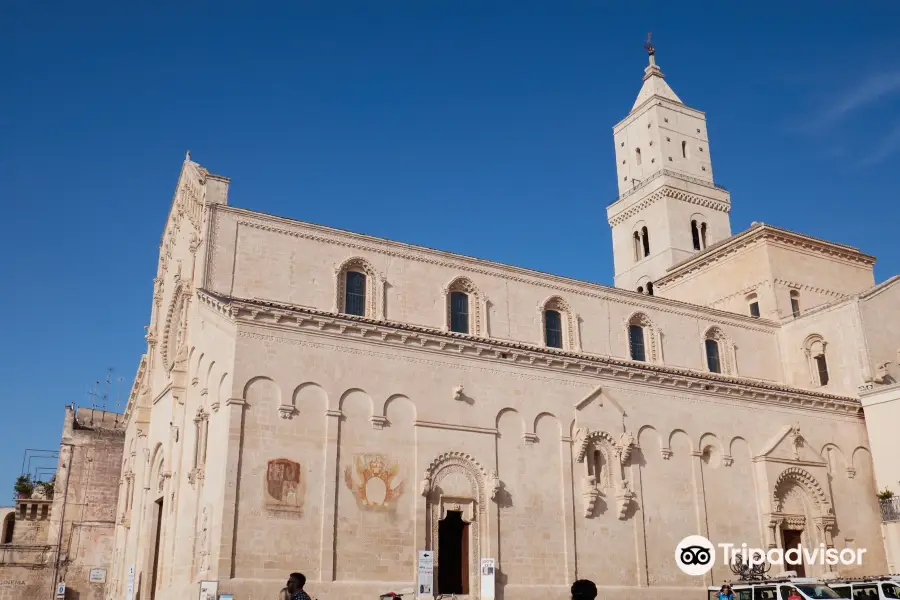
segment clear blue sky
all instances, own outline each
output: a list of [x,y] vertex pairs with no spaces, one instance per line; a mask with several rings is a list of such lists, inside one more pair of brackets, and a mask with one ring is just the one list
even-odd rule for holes
[[900,205],[895,181],[900,159],[900,6],[895,2],[765,2],[641,3],[637,9],[611,8],[607,2],[482,2],[303,2],[237,10],[183,2],[130,13],[125,4],[8,2],[0,11],[0,195],[4,218],[0,370],[4,403],[0,424],[0,504],[19,471],[24,448],[58,448],[64,403],[90,404],[86,390],[112,366],[129,389],[144,344],[160,238],[185,149],[211,171],[232,177],[231,203],[238,206],[608,284],[612,281],[611,243],[604,208],[617,194],[611,127],[627,113],[640,87],[646,56],[641,46],[647,31],[653,30],[659,65],[683,101],[707,113],[715,180],[731,189],[735,232],[758,220],[858,247],[879,257],[875,272],[879,281],[900,272]]

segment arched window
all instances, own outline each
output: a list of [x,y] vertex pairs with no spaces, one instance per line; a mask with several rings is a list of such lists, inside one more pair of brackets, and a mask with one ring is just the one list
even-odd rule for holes
[[830,382],[830,377],[827,364],[826,351],[827,342],[819,334],[812,334],[805,339],[804,344],[804,351],[809,362],[810,380],[813,387],[826,386]]
[[800,306],[799,299],[800,295],[799,291],[795,290],[790,290],[790,300],[792,313],[793,317],[800,317]]
[[650,253],[649,238],[648,228],[645,225],[641,230],[642,243],[643,249],[643,253],[644,257],[648,257]]
[[547,347],[563,349],[574,351],[580,351],[580,341],[577,329],[577,316],[571,309],[568,303],[559,296],[551,296],[538,306],[542,328],[541,342]]
[[469,334],[469,297],[467,293],[459,291],[453,291],[450,295],[450,330],[458,333]]
[[466,277],[457,277],[442,291],[445,295],[446,314],[444,328],[447,331],[478,336],[485,336],[483,325],[483,303],[484,299],[479,289]]
[[636,163],[639,167],[642,163],[642,159],[641,152],[640,148],[636,148],[635,152],[636,156]]
[[688,153],[687,142],[683,140],[681,144],[682,148],[682,152],[683,158],[688,158]]
[[12,512],[7,514],[3,521],[2,528],[2,544],[11,544],[13,540],[13,536],[15,523],[15,513]]
[[545,330],[545,342],[547,347],[556,348],[563,348],[562,322],[562,318],[559,312],[555,310],[547,310],[544,312]]
[[691,220],[691,231],[693,247],[694,250],[701,250],[701,244],[700,233],[698,225],[696,220]]
[[348,271],[345,276],[346,280],[345,306],[343,312],[350,315],[365,316],[366,280],[365,274],[357,271]]
[[717,341],[713,339],[706,339],[705,341],[706,357],[708,370],[713,373],[722,373],[721,369],[719,349],[719,345]]
[[756,293],[750,293],[746,298],[748,305],[749,312],[750,316],[756,318],[760,318],[760,310],[759,306],[758,297]]
[[647,292],[647,295],[652,296],[654,295],[654,291],[653,284],[652,282],[647,282],[646,288]]
[[631,324],[628,329],[630,353],[631,359],[637,361],[646,361],[646,354],[644,328],[638,324]]
[[356,257],[347,260],[335,269],[336,281],[336,289],[334,311],[345,314],[364,317],[372,319],[383,319],[383,299],[382,281],[372,266],[364,258]]
[[642,253],[642,249],[640,235],[636,230],[633,235],[634,257],[635,262],[641,261]]
[[708,243],[707,242],[707,225],[704,221],[700,227],[700,235],[703,249],[707,248]]

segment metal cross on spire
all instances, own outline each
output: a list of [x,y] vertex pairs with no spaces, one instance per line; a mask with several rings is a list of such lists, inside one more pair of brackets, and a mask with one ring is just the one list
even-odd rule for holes
[[642,47],[647,51],[649,56],[654,56],[655,52],[655,48],[652,44],[652,32],[648,32],[647,37],[646,44]]

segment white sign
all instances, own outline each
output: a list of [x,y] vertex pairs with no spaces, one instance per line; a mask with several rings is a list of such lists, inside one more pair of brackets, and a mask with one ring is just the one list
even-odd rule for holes
[[496,566],[495,559],[491,558],[481,558],[481,596],[482,600],[492,600],[495,596],[495,578]]
[[64,582],[59,582],[56,587],[56,597],[59,598],[65,598],[66,586]]
[[89,574],[89,583],[105,583],[106,579],[106,568],[92,568]]
[[434,564],[434,551],[420,550],[418,558],[418,577],[416,594],[418,598],[434,598],[433,586]]
[[127,584],[125,600],[133,600],[134,598],[135,566],[130,566],[128,573],[128,582]]
[[200,583],[199,600],[217,600],[218,592],[218,581],[203,581]]

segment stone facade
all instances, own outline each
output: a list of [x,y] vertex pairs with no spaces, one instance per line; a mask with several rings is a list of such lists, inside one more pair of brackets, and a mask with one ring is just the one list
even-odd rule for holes
[[[630,184],[609,210],[616,261],[616,289],[229,207],[227,182],[186,157],[160,248],[147,340],[129,400],[115,555],[106,597],[149,600],[197,597],[199,582],[212,579],[237,598],[274,598],[290,571],[304,571],[313,598],[366,598],[415,582],[417,550],[436,551],[438,583],[451,572],[467,597],[479,598],[479,559],[497,558],[497,596],[516,599],[567,597],[568,584],[582,576],[598,582],[605,598],[648,598],[689,593],[731,574],[720,565],[704,578],[683,576],[674,563],[674,546],[688,534],[763,547],[782,546],[785,532],[798,531],[805,545],[868,548],[864,564],[843,574],[883,573],[887,568],[871,451],[859,393],[900,344],[883,323],[897,318],[900,278],[875,286],[871,258],[847,247],[760,225],[732,237],[728,220],[729,194],[714,183],[709,158],[696,158],[705,139],[705,115],[684,106],[651,63],[636,107],[614,133],[634,155],[634,146],[676,135],[653,131],[654,122],[678,118],[673,130],[692,144],[681,166],[664,164],[650,173],[643,155],[640,183]],[[748,314],[751,294],[764,309]],[[644,254],[644,227],[654,250]],[[808,574],[825,575],[824,568],[809,565]],[[627,163],[618,173],[638,178]]]
[[[92,409],[66,407],[53,498],[36,497],[16,500],[16,507],[0,509],[4,538],[0,548],[0,600],[21,600],[27,598],[51,598],[57,582],[66,583],[66,599],[100,600],[106,597],[106,580],[113,557],[115,505],[118,496],[124,436],[123,415]],[[96,580],[91,580],[92,571]]]

